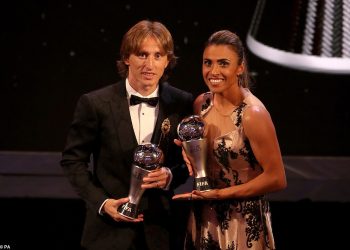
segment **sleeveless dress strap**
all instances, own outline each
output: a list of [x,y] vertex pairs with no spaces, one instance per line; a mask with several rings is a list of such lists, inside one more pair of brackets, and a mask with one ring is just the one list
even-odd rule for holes
[[202,102],[200,115],[203,116],[209,111],[213,104],[213,93],[209,92],[207,92],[203,94],[203,98]]

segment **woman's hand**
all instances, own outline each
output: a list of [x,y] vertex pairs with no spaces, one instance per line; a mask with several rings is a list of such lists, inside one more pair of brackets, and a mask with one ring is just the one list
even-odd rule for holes
[[176,139],[174,139],[174,143],[178,146],[182,147],[182,155],[188,169],[190,177],[191,176],[193,176],[193,168],[188,157],[187,156],[185,151],[183,147],[182,146],[182,142],[180,140]]
[[172,198],[174,200],[216,200],[221,199],[220,196],[220,189],[213,189],[211,190],[202,192],[195,190],[194,190],[190,193],[186,193],[174,195]]

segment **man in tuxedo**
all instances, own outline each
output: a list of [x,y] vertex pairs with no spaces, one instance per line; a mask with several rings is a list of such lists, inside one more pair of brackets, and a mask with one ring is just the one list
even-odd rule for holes
[[[185,225],[186,217],[183,222],[177,221],[185,216],[178,214],[179,210],[172,207],[180,205],[171,199],[174,188],[186,181],[188,174],[181,155],[181,147],[174,145],[174,140],[177,136],[177,126],[181,119],[192,113],[192,94],[173,87],[165,81],[169,70],[176,64],[172,35],[162,23],[143,20],[132,26],[123,37],[120,52],[121,57],[117,64],[119,72],[123,79],[117,83],[83,95],[79,99],[68,134],[65,148],[62,154],[61,165],[70,182],[78,194],[86,203],[86,219],[81,243],[84,249],[144,249],[178,249],[182,242],[176,241],[178,225]],[[138,207],[143,211],[136,219],[130,219],[121,215],[117,212],[118,207],[129,201],[128,196],[134,150],[140,144],[149,142],[159,145],[164,155],[163,166],[144,177],[142,186],[145,190]],[[89,169],[90,158],[93,164]]]

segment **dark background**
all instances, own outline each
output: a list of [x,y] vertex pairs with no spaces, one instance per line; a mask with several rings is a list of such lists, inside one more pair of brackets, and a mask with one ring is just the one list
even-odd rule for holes
[[[80,1],[76,0],[48,1],[22,1],[17,0],[3,2],[0,13],[1,22],[0,99],[1,115],[0,132],[0,150],[47,151],[62,151],[67,131],[77,99],[83,93],[115,82],[119,79],[114,62],[118,59],[120,42],[123,34],[134,24],[142,19],[158,20],[164,23],[172,33],[176,44],[176,54],[180,58],[170,80],[174,85],[189,91],[196,95],[206,90],[201,74],[201,55],[204,42],[212,32],[222,29],[229,29],[237,33],[245,41],[256,4],[254,0],[240,1],[201,2],[195,1]],[[283,155],[320,155],[343,156],[350,155],[350,148],[347,143],[350,139],[350,117],[348,108],[347,97],[350,87],[350,75],[333,75],[298,71],[271,64],[256,57],[248,51],[248,62],[255,82],[252,91],[265,103],[271,114],[276,127]],[[280,32],[274,32],[274,25],[279,23],[277,18],[270,26],[269,40],[280,40]]]
[[[83,93],[116,82],[119,78],[115,66],[122,36],[131,26],[142,19],[158,20],[165,24],[173,35],[179,60],[170,80],[174,85],[189,91],[196,95],[207,90],[201,77],[201,55],[204,42],[212,32],[222,29],[229,29],[235,32],[245,41],[257,1],[250,0],[240,1],[201,1],[189,0],[159,1],[89,1],[69,0],[51,1],[37,0],[27,1],[13,0],[1,2],[0,11],[0,151],[14,151],[59,152],[63,149],[66,135],[77,99]],[[253,93],[262,100],[269,110],[274,121],[283,156],[349,156],[350,122],[348,95],[350,88],[350,76],[305,72],[286,68],[266,62],[247,51],[249,65],[254,81]],[[78,249],[84,216],[84,203],[78,199],[2,198],[0,202],[0,244],[10,244],[12,249]],[[339,249],[347,235],[342,227],[347,227],[349,203],[327,202],[314,202],[304,200],[296,202],[271,202],[274,233],[278,249]],[[280,34],[273,27],[280,22],[276,20],[271,24],[269,40],[280,40]],[[275,12],[282,15],[279,8]]]

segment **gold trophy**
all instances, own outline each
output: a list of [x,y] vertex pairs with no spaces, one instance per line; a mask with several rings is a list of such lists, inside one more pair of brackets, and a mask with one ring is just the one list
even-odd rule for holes
[[118,207],[118,212],[122,215],[128,218],[135,219],[138,215],[138,204],[145,190],[140,187],[143,183],[143,178],[151,172],[156,169],[160,167],[160,163],[163,156],[162,150],[155,144],[148,143],[140,145],[135,149],[134,156],[134,160],[132,165],[131,180],[129,193],[128,197],[130,201]]
[[200,116],[196,115],[192,115],[183,119],[179,124],[177,128],[177,132],[179,137],[182,142],[183,147],[193,167],[194,175],[195,175],[194,180],[195,189],[199,191],[207,191],[211,189],[210,183],[206,173],[207,157],[207,141],[204,136],[205,132],[205,122]]

